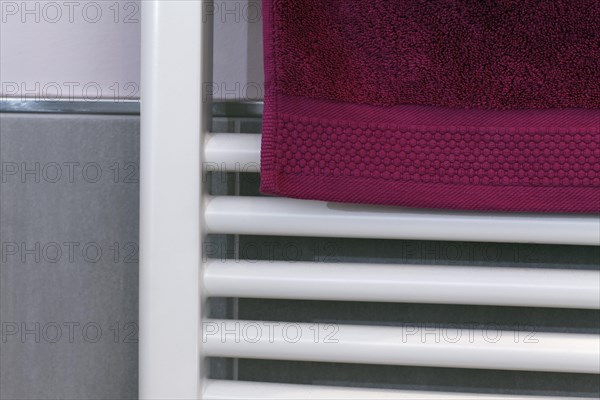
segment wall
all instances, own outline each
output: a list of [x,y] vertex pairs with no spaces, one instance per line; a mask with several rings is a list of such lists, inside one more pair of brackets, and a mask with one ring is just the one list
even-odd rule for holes
[[[0,0],[0,99],[39,100],[64,100],[83,99],[90,102],[98,100],[138,99],[140,95],[140,25],[141,19],[140,0],[88,1],[18,1]],[[261,28],[261,3],[256,0],[224,0],[215,2],[213,15],[215,23],[215,53],[214,94],[216,99],[231,100],[261,100],[263,95]]]
[[134,116],[4,114],[0,115],[0,314],[2,332],[0,343],[0,399],[132,399],[137,397],[137,337],[138,289],[139,118]]
[[0,6],[2,22],[0,34],[0,66],[2,96],[30,100],[43,100],[83,98],[87,100],[123,98],[139,98],[140,32],[140,1],[59,1],[55,2],[41,1],[10,1],[2,0]]

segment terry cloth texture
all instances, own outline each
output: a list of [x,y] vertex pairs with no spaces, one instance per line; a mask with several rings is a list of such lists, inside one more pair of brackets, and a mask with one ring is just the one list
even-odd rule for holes
[[552,212],[600,212],[600,1],[569,0],[545,1],[484,1],[452,0],[432,1],[264,0],[263,7],[266,88],[261,161],[261,192],[306,199],[448,209]]

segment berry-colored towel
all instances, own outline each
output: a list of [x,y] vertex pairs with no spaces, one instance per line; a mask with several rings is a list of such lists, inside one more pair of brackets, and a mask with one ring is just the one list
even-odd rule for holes
[[261,162],[261,189],[263,193],[308,199],[446,209],[600,213],[600,1],[576,0],[536,1],[530,0],[396,0],[263,0],[266,91]]

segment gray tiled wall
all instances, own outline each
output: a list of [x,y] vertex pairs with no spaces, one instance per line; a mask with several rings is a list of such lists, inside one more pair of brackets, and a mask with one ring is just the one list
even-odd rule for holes
[[88,116],[17,114],[0,114],[0,318],[2,325],[0,360],[0,399],[132,399],[137,397],[137,333],[138,275],[137,252],[138,232],[139,118],[127,116]]

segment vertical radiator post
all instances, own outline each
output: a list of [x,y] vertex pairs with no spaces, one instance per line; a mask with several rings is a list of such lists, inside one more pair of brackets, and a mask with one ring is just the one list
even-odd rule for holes
[[200,397],[203,378],[200,336],[202,313],[201,282],[202,276],[203,204],[201,158],[204,139],[210,127],[210,88],[212,64],[212,5],[210,1],[198,0],[146,0],[142,2],[141,141],[140,234],[140,318],[139,396],[143,399],[191,399]]

